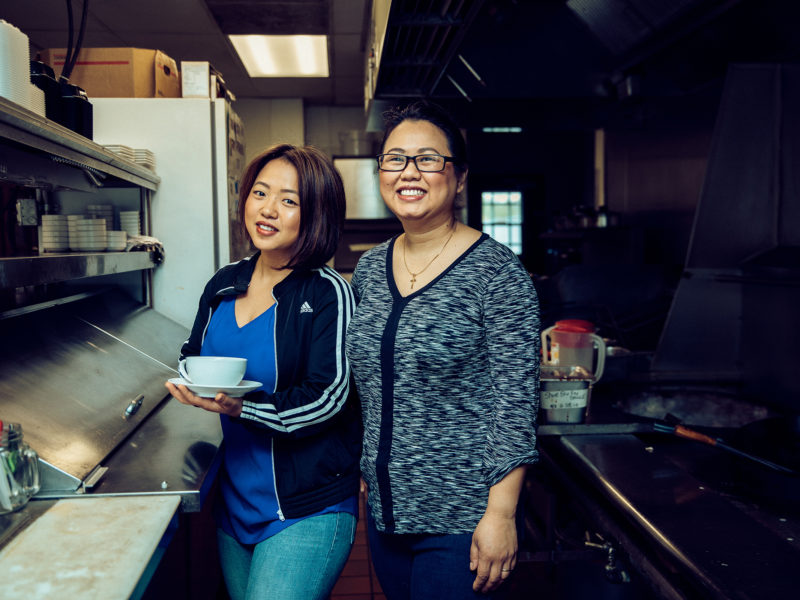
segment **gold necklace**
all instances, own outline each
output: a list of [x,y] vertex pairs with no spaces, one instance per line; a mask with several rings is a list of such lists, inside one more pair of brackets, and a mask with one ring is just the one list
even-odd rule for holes
[[440,250],[424,267],[415,273],[410,270],[407,264],[406,259],[407,238],[404,238],[403,249],[403,260],[405,268],[411,276],[410,283],[410,289],[413,290],[416,280],[416,276],[424,272],[441,254],[453,236],[457,226],[456,224],[452,229],[449,236]]

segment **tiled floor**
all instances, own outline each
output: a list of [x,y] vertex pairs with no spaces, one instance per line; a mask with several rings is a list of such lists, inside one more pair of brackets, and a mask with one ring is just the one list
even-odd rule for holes
[[363,517],[366,513],[364,505],[364,499],[363,494],[360,498],[360,515],[362,515],[358,522],[355,542],[347,563],[331,595],[329,600],[385,600],[372,565],[368,548],[365,521]]

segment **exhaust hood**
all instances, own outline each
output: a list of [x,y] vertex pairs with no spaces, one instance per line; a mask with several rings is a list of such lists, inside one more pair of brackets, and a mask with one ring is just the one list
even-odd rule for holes
[[703,188],[696,211],[684,272],[678,287],[653,362],[653,373],[665,377],[739,382],[748,391],[774,405],[800,410],[798,380],[794,377],[800,316],[796,308],[800,303],[800,95],[800,66],[792,64],[748,64],[729,67],[714,131]]

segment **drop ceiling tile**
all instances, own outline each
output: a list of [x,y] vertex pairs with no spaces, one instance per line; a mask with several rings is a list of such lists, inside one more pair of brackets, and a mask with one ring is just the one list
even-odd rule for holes
[[360,42],[360,36],[356,34],[348,34],[346,35],[334,35],[331,41],[333,50],[332,53],[331,68],[335,77],[361,76],[364,72],[365,62]]
[[222,30],[227,34],[252,34],[256,33],[278,35],[303,34],[312,34],[323,35],[328,33],[329,23],[329,11],[328,0],[301,0],[287,1],[265,0],[208,0],[207,4],[210,11]]
[[138,0],[125,2],[90,2],[90,10],[95,17],[109,27],[120,32],[175,33],[193,33],[200,34],[220,31],[202,0]]
[[[66,6],[64,0],[38,0],[34,2],[27,0],[4,0],[0,13],[0,17],[20,29],[27,34],[26,28],[30,29],[45,30],[62,29],[66,31],[68,20]],[[79,18],[79,14],[74,17]]]
[[331,34],[357,34],[361,37],[365,19],[365,13],[370,3],[365,0],[350,0],[346,1],[334,1],[331,12],[332,14],[331,29]]
[[[29,38],[31,52],[32,56],[37,51],[49,48],[67,48],[68,37],[66,31],[56,30],[42,30],[34,29],[25,31]],[[100,31],[94,30],[85,34],[83,42],[83,47],[118,47],[128,45],[122,39],[112,32],[104,30]]]
[[358,106],[363,105],[364,99],[364,83],[362,78],[358,77],[349,78],[347,77],[338,77],[333,81],[335,103],[338,105],[347,105]]

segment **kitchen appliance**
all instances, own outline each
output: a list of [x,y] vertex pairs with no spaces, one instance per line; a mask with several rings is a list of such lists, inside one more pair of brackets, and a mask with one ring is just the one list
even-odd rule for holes
[[579,319],[566,319],[558,321],[552,326],[542,331],[541,335],[543,354],[543,364],[557,366],[580,367],[591,381],[595,382],[601,378],[604,369],[606,353],[606,345],[602,338],[594,333],[595,327],[591,322]]
[[49,119],[61,124],[63,124],[63,115],[61,87],[55,76],[53,69],[48,65],[39,61],[34,60],[30,62],[30,78],[32,83],[43,91],[45,96],[45,116]]
[[62,99],[62,124],[69,129],[89,139],[93,138],[93,106],[84,90],[78,86],[65,82],[60,82],[60,88]]
[[151,215],[151,235],[159,240],[167,251],[166,259],[153,274],[153,309],[188,328],[191,328],[202,287],[219,268],[252,253],[249,238],[237,218],[239,179],[244,166],[244,135],[240,119],[228,100],[201,98],[94,98],[94,140],[101,145],[123,145],[152,151],[161,181],[153,197]]

